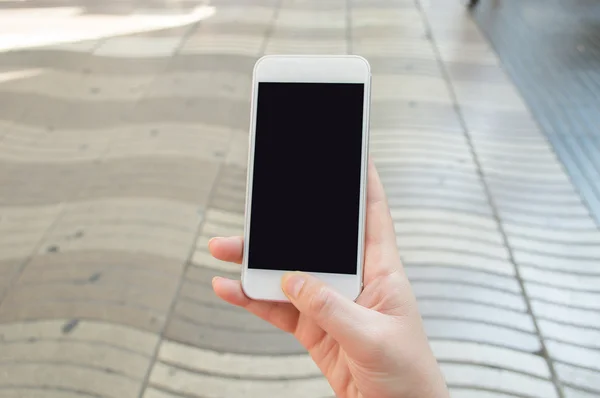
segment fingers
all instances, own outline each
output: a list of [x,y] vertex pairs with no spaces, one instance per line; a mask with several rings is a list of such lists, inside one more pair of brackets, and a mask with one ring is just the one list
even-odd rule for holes
[[318,279],[308,274],[299,273],[289,273],[284,276],[282,282],[282,288],[294,306],[305,316],[311,319],[316,323],[350,353],[353,349],[358,351],[361,344],[365,339],[366,331],[372,324],[374,313],[350,300],[331,289]]
[[280,329],[290,333],[294,332],[297,325],[299,314],[298,310],[292,305],[288,303],[280,303],[257,301],[248,298],[243,292],[240,281],[236,281],[220,277],[214,277],[212,283],[215,294],[225,301],[233,305],[243,308]]
[[243,237],[217,237],[211,239],[208,245],[210,253],[219,260],[241,264],[243,256]]
[[396,237],[392,218],[389,209],[384,189],[373,161],[369,159],[366,224],[365,249],[365,268],[364,273],[365,283],[368,283],[380,275],[389,274],[401,268],[396,241]]

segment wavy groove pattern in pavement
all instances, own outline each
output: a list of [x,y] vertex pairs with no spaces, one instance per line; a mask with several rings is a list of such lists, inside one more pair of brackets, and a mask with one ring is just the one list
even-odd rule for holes
[[[249,92],[253,62],[261,55],[276,53],[356,53],[369,58],[373,68],[372,153],[388,193],[402,257],[413,284],[432,344],[455,397],[590,397],[600,394],[600,232],[493,51],[459,1],[433,0],[309,0],[186,1],[157,8],[157,2],[81,2],[81,15],[123,18],[133,15],[180,14],[210,6],[203,18],[180,24],[162,20],[160,30],[144,19],[144,30],[33,48],[17,47],[0,53],[0,395],[4,397],[111,397],[170,398],[193,397],[331,397],[332,390],[295,340],[241,311],[224,305],[213,296],[209,282],[214,275],[238,276],[239,267],[211,259],[205,248],[210,237],[243,233]],[[0,39],[5,32],[2,20],[43,12],[65,16],[64,3],[32,2],[0,2]]]

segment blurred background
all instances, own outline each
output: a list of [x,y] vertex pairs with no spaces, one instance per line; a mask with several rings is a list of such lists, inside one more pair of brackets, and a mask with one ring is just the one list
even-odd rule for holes
[[373,67],[372,153],[388,193],[402,257],[415,289],[432,346],[455,398],[586,398],[600,396],[600,2],[596,0],[482,0],[471,8],[459,0],[0,0],[0,397],[57,398],[331,397],[333,393],[300,346],[290,337],[215,298],[209,284],[213,275],[238,277],[239,267],[212,260],[205,249],[210,236],[242,234],[252,65],[260,55],[278,53],[361,54]]

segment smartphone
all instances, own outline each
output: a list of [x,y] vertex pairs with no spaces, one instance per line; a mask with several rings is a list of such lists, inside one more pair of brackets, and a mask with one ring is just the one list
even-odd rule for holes
[[316,276],[345,296],[356,300],[362,289],[369,132],[369,113],[371,76],[369,63],[360,56],[265,56],[257,61],[254,69],[245,220],[245,237],[242,273],[242,286],[246,295],[253,299],[275,301],[288,301],[281,288],[281,277],[288,271],[303,271]]

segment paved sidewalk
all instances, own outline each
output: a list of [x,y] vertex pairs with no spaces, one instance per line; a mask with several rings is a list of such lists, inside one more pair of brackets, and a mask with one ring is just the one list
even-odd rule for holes
[[[349,0],[81,1],[80,7],[58,1],[0,1],[0,44],[13,43],[0,51],[0,396],[37,398],[330,397],[333,392],[295,340],[241,311],[221,304],[209,289],[213,275],[238,276],[239,267],[212,260],[205,249],[209,237],[242,233],[251,72],[255,60],[264,53],[356,53],[368,58],[373,68],[372,153],[388,193],[403,259],[414,286],[433,347],[455,398],[557,397],[580,398],[600,395],[600,231],[514,86],[504,72],[497,57],[459,0]],[[35,40],[8,27],[35,26]]]

